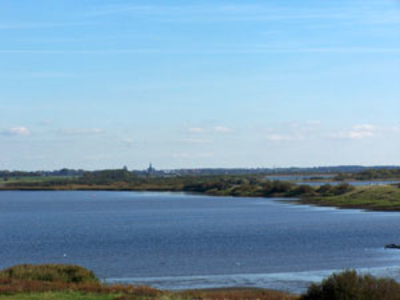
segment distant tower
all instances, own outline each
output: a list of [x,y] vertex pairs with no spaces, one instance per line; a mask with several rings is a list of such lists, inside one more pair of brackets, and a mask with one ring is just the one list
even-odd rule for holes
[[155,170],[153,167],[151,161],[149,164],[148,170],[147,168],[148,175],[151,175]]

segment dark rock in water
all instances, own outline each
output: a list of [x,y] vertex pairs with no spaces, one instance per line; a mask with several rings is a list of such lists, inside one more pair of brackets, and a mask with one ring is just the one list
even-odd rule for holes
[[393,244],[389,244],[384,247],[387,249],[400,249],[400,245]]

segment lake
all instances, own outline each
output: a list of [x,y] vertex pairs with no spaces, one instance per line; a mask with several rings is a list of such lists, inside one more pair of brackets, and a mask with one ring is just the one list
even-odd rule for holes
[[400,250],[383,249],[384,244],[400,242],[400,213],[363,212],[358,210],[342,210],[290,204],[280,199],[219,197],[198,196],[175,193],[109,192],[33,192],[9,191],[0,193],[0,268],[23,263],[67,263],[78,264],[94,270],[99,277],[108,281],[151,285],[163,289],[180,289],[241,286],[281,289],[296,292],[303,291],[311,282],[320,280],[334,271],[352,268],[382,276],[391,276],[400,281]]

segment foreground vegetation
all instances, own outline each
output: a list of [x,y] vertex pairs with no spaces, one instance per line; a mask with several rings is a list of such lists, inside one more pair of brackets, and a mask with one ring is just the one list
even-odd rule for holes
[[127,285],[110,285],[104,284],[94,277],[93,273],[79,266],[57,265],[21,265],[4,270],[0,272],[0,300],[29,300],[33,299],[42,300],[109,300],[189,300],[193,299],[202,300],[242,299],[279,300],[292,300],[297,299],[297,296],[282,292],[259,289],[227,289],[201,290],[177,292],[161,291],[153,288]]
[[263,300],[400,300],[400,284],[391,279],[382,279],[367,275],[361,275],[353,271],[345,271],[328,277],[319,284],[312,284],[305,293],[299,296],[282,292],[262,289],[240,288],[182,291],[177,292],[161,291],[153,288],[127,285],[109,285],[99,282],[93,273],[79,266],[61,265],[21,265],[0,271],[0,300],[138,300],[236,300],[245,299],[250,300],[254,299]]
[[376,278],[370,275],[360,275],[353,271],[346,271],[339,274],[334,274],[325,280],[320,284],[312,284],[306,293],[299,298],[299,300],[400,300],[400,284],[391,279],[383,278]]
[[396,186],[392,186],[370,186],[358,187],[353,190],[343,194],[322,197],[320,196],[303,198],[299,201],[304,204],[312,204],[322,206],[332,206],[340,208],[354,208],[378,211],[400,211],[400,188]]

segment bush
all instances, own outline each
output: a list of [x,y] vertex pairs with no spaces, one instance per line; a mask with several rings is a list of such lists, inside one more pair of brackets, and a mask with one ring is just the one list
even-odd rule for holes
[[355,190],[355,187],[347,183],[343,183],[336,186],[332,189],[333,194],[336,195],[341,195],[352,191]]
[[370,275],[359,275],[354,271],[346,271],[338,274],[334,274],[326,279],[320,284],[315,284],[311,285],[306,293],[300,297],[300,300],[400,300],[400,284],[396,283],[393,279],[382,279],[376,278]]
[[82,267],[73,265],[50,264],[42,265],[29,265],[19,265],[0,271],[0,279],[5,280],[16,280],[39,281],[53,282],[72,283],[89,283],[98,282],[98,280],[92,271],[90,271]]
[[273,181],[267,181],[263,184],[261,188],[261,192],[263,196],[269,196],[279,194],[287,194],[293,191],[291,190],[296,186],[294,183],[286,181],[275,180]]
[[298,196],[305,195],[311,196],[316,194],[315,190],[310,186],[308,185],[300,185],[292,191],[292,195],[294,196]]
[[317,193],[318,193],[324,196],[328,196],[332,194],[333,186],[330,184],[326,184],[321,186],[317,189]]

